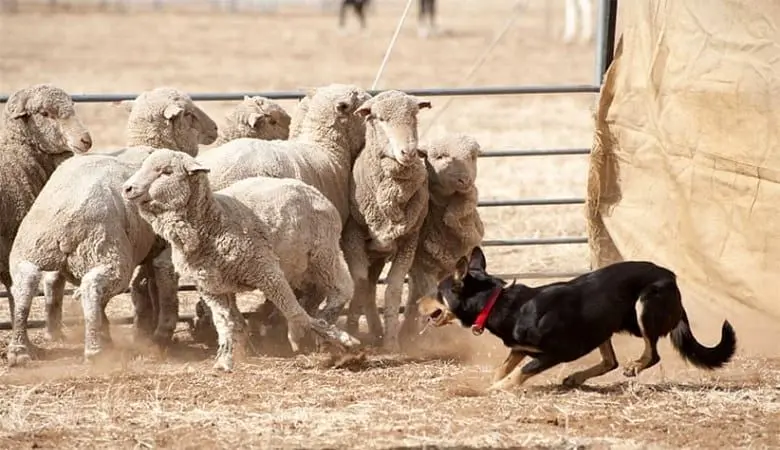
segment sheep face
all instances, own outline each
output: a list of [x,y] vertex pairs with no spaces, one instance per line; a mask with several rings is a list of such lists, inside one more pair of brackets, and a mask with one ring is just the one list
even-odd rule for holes
[[389,142],[389,146],[385,147],[386,156],[393,158],[399,163],[405,166],[415,163],[421,155],[418,151],[418,122],[417,115],[422,108],[431,108],[431,103],[399,91],[392,90],[383,92],[367,101],[357,109],[356,114],[363,117],[375,126],[379,127]]
[[123,185],[122,192],[125,199],[138,205],[140,212],[155,215],[170,211],[179,211],[187,208],[193,197],[197,195],[199,185],[209,182],[205,179],[198,179],[210,170],[202,166],[192,157],[184,153],[166,149],[157,149],[144,160],[140,167]]
[[9,124],[9,128],[24,129],[28,137],[35,142],[40,150],[48,154],[75,153],[83,153],[89,151],[92,146],[92,140],[90,134],[76,114],[74,104],[70,96],[64,91],[53,86],[43,84],[22,89],[11,95],[5,107],[5,121]]
[[141,93],[135,100],[126,100],[121,103],[130,113],[127,129],[130,141],[145,136],[164,142],[172,148],[185,151],[198,148],[198,144],[208,145],[214,142],[218,136],[218,128],[216,123],[202,110],[195,105],[187,94],[173,88],[162,87]]
[[246,96],[227,117],[229,126],[233,127],[232,134],[240,137],[270,140],[288,140],[291,119],[290,115],[279,105],[263,97],[250,97]]
[[305,101],[305,109],[300,115],[301,123],[299,127],[301,133],[316,129],[321,130],[326,129],[328,134],[340,140],[344,140],[350,152],[350,156],[354,159],[365,145],[365,124],[361,117],[354,114],[358,107],[371,98],[369,93],[355,85],[334,83],[326,86],[310,89],[307,93]]
[[456,134],[447,136],[433,141],[421,149],[425,159],[429,175],[429,181],[431,188],[442,194],[447,195],[466,192],[474,186],[477,174],[477,160],[481,150],[477,141],[469,136]]

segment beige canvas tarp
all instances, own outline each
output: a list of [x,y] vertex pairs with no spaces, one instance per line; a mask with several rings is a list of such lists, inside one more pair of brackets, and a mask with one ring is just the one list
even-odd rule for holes
[[[677,272],[695,332],[713,342],[720,330],[715,323],[729,318],[743,337],[750,334],[761,340],[780,329],[780,0],[623,0],[618,8],[622,33],[600,97],[588,185],[588,215],[593,268],[620,260],[643,259],[655,261]],[[780,354],[777,340],[770,344]]]

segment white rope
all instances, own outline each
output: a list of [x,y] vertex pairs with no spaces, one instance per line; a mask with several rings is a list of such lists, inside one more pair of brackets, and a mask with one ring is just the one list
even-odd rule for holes
[[403,24],[413,1],[414,0],[408,0],[406,6],[393,35],[389,45],[385,53],[384,57],[372,86],[371,89],[375,90],[382,75],[392,50],[399,35]]
[[[470,69],[466,74],[459,84],[461,86],[470,80],[477,71],[484,63],[489,55],[519,17],[523,9],[522,6],[526,6],[524,1],[518,0],[514,7],[514,13],[507,21],[499,33],[497,33],[492,41],[477,59]],[[424,138],[432,127],[436,120],[440,118],[455,97],[449,97],[442,106],[436,108],[436,115],[429,121],[420,138]]]

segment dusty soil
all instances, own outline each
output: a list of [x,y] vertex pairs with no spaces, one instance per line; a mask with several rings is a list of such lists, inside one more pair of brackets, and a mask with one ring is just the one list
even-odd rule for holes
[[[727,369],[709,373],[687,367],[666,343],[661,349],[663,362],[635,380],[624,379],[618,370],[592,382],[590,387],[571,391],[556,386],[567,373],[596,362],[597,355],[552,369],[515,393],[484,394],[492,367],[506,355],[492,336],[472,337],[467,330],[438,330],[411,356],[373,354],[351,370],[328,367],[326,355],[243,358],[232,375],[212,372],[210,351],[191,343],[182,325],[178,345],[163,357],[131,343],[128,327],[113,327],[117,348],[97,365],[81,364],[81,329],[68,327],[66,343],[52,345],[35,330],[32,340],[48,350],[27,368],[0,367],[0,448],[68,448],[403,447],[442,446],[558,448],[651,447],[655,448],[780,447],[780,356],[773,342],[744,325],[736,329],[742,345],[738,357]],[[168,84],[193,92],[290,90],[336,82],[352,82],[370,87],[401,11],[399,2],[380,2],[370,17],[368,33],[338,34],[335,17],[313,7],[282,10],[275,15],[225,14],[199,10],[151,12],[143,7],[123,14],[81,9],[54,12],[22,3],[20,15],[0,15],[0,90],[4,94],[34,82],[51,82],[71,92],[130,93]],[[442,37],[418,40],[413,20],[407,21],[378,87],[406,88],[438,86],[591,83],[593,76],[593,43],[565,45],[555,39],[563,14],[559,2],[547,13],[542,2],[531,2],[471,80],[464,79],[470,68],[511,15],[508,2],[455,0],[441,4]],[[590,147],[593,94],[454,98],[433,97],[434,109],[421,116],[425,138],[453,130],[475,135],[486,149]],[[583,197],[588,158],[581,156],[480,159],[478,184],[483,199]],[[585,235],[584,217],[579,206],[499,207],[482,209],[488,239]],[[582,271],[588,266],[586,246],[487,248],[489,267],[499,272]],[[122,146],[125,112],[109,104],[82,104],[78,108],[98,147]],[[623,363],[638,356],[642,343],[622,337],[615,340],[619,359]],[[694,331],[707,346],[715,341],[719,322],[695,320]],[[110,317],[126,317],[133,311],[125,295],[111,301]],[[219,123],[232,104],[213,101],[201,104]],[[80,318],[79,306],[66,298],[66,316]],[[192,313],[192,296],[183,294],[182,314]],[[32,318],[42,318],[38,299]],[[1,307],[0,321],[8,321],[6,309]],[[1,349],[9,334],[0,332]],[[295,101],[281,102],[292,110]]]

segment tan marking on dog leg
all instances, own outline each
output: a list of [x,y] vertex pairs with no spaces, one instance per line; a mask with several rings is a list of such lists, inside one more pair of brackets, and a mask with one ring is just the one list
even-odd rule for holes
[[502,379],[492,384],[487,391],[509,390],[522,384],[536,374],[529,374],[523,373],[520,367],[517,367]]
[[581,385],[588,379],[605,374],[617,368],[618,364],[612,343],[610,338],[598,347],[602,358],[602,360],[597,364],[584,370],[576,372],[566,377],[562,383],[565,386],[573,387]]
[[493,383],[497,383],[505,377],[516,368],[519,363],[524,359],[526,355],[522,352],[514,350],[512,350],[502,364],[495,369],[493,379]]
[[636,360],[629,363],[624,370],[624,376],[629,377],[634,377],[644,370],[657,364],[660,360],[656,346],[658,343],[645,336],[644,341],[645,346],[642,354],[639,359]]

